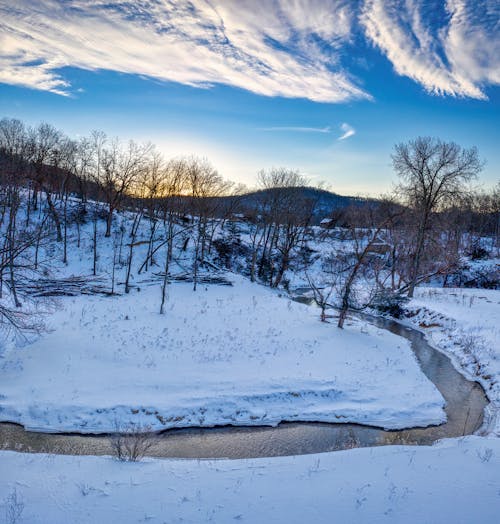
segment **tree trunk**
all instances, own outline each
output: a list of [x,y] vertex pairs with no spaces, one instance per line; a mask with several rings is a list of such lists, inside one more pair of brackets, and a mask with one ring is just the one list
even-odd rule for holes
[[67,254],[67,197],[68,199],[67,194],[66,194],[64,202],[64,247],[63,252],[64,250],[63,257],[63,263],[66,264],[68,263]]
[[[15,279],[14,266],[14,255],[15,233],[15,228],[16,216],[17,210],[14,210],[11,214],[9,226],[9,267],[11,286],[11,290],[15,305],[19,309],[22,305],[19,300],[17,294]],[[14,202],[11,206],[15,206]]]
[[168,229],[167,238],[167,249],[165,261],[163,282],[162,283],[162,296],[160,310],[160,314],[164,314],[164,307],[166,300],[169,268],[172,255],[173,243],[173,225],[172,220],[170,220]]
[[96,275],[97,257],[97,219],[95,216],[93,224],[93,273],[94,277]]
[[51,195],[49,191],[45,190],[48,207],[55,224],[56,228],[57,236],[57,241],[60,242],[63,240],[61,226],[59,216],[52,201]]
[[282,261],[278,270],[278,272],[274,281],[274,283],[272,283],[271,287],[276,288],[280,285],[281,282],[285,272],[288,268],[289,262],[289,255],[288,253],[285,255],[283,255]]
[[421,255],[423,250],[425,237],[425,229],[427,225],[427,214],[426,214],[420,224],[418,230],[416,245],[412,270],[412,275],[408,290],[408,297],[412,299],[414,295],[414,291],[418,277],[418,273],[420,268],[420,263]]
[[113,215],[114,208],[110,205],[109,207],[106,224],[106,228],[105,237],[108,238],[111,236],[112,219]]

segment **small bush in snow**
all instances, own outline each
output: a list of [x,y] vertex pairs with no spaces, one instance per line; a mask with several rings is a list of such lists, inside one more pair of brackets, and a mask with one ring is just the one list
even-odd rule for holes
[[24,503],[21,496],[18,494],[16,488],[5,498],[5,510],[6,522],[9,524],[15,524],[19,522],[21,518],[24,507]]
[[478,457],[482,463],[486,463],[489,462],[493,455],[494,454],[493,449],[489,448],[487,448],[483,451],[477,450],[476,454],[477,452]]
[[473,354],[474,349],[476,345],[476,337],[471,334],[464,334],[458,341],[463,350],[464,353],[469,356]]
[[373,308],[382,313],[388,314],[395,318],[401,318],[404,314],[404,305],[409,301],[408,297],[402,295],[388,290],[380,290],[375,295],[371,304]]
[[157,444],[157,435],[151,431],[152,427],[134,424],[124,427],[117,424],[115,433],[110,436],[110,441],[114,456],[121,461],[131,461],[133,462],[141,460],[146,454],[150,450]]
[[482,246],[474,245],[469,254],[472,260],[478,260],[487,259],[490,257],[490,253],[485,249]]

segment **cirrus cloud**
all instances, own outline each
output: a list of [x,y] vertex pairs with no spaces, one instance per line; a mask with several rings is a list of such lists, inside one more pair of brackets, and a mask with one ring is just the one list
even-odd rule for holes
[[49,91],[62,95],[78,92],[78,86],[71,86],[62,69],[68,66],[89,70],[111,70],[204,88],[217,84],[223,84],[244,89],[259,95],[309,99],[318,102],[338,103],[371,97],[362,84],[345,65],[345,58],[361,34],[392,62],[395,73],[411,78],[432,94],[486,98],[485,87],[500,84],[499,4],[497,0],[447,0],[444,5],[436,0],[148,0],[138,2],[131,0],[0,0],[0,82]]
[[283,132],[288,132],[311,133],[315,133],[326,134],[331,133],[331,126],[319,127],[295,126],[273,126],[271,127],[260,128],[260,130],[265,131],[274,132],[272,131]]
[[336,50],[351,34],[352,12],[348,9],[349,2],[341,1],[331,5],[322,1],[288,3],[284,1],[250,0],[237,2],[200,0],[154,0],[111,2],[99,0],[18,0],[13,8],[12,2],[0,1],[0,82],[49,90],[59,94],[69,92],[69,85],[58,70],[70,66],[91,70],[107,69],[200,87],[207,87],[218,83],[242,88],[260,95],[307,98],[319,102],[338,102],[369,97],[339,65]]
[[[367,0],[363,7],[360,19],[367,36],[390,60],[398,74],[409,77],[419,83],[428,91],[435,94],[469,97],[479,99],[487,99],[482,86],[500,84],[500,40],[499,36],[500,4],[497,0],[447,0],[440,17],[434,16],[442,6],[442,2],[410,0]],[[437,18],[433,23],[428,22]]]

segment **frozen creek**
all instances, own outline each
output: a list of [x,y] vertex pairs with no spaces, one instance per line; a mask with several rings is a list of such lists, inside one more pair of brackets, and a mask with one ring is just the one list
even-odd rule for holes
[[[373,427],[354,424],[336,424],[303,422],[283,423],[275,427],[231,427],[172,429],[160,433],[158,442],[149,454],[158,457],[197,458],[242,458],[296,455],[326,452],[349,448],[397,444],[418,445],[428,445],[439,439],[472,434],[482,426],[484,410],[488,403],[485,393],[479,384],[468,380],[457,371],[447,356],[430,346],[422,333],[391,320],[369,316],[369,322],[409,340],[423,372],[437,387],[446,401],[447,422],[438,426],[389,431]],[[107,435],[55,434],[27,431],[20,425],[9,423],[0,423],[0,449],[28,452],[82,455],[109,455],[112,451]]]

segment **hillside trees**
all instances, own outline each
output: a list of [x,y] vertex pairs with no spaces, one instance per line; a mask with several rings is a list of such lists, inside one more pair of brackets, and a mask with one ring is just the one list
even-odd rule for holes
[[28,175],[33,183],[33,208],[37,211],[40,192],[44,191],[45,201],[47,205],[56,230],[58,243],[63,240],[60,217],[57,209],[52,197],[52,180],[60,167],[61,155],[61,149],[63,138],[62,133],[50,124],[42,123],[33,128],[28,128],[27,133],[27,141],[28,155],[27,159]]
[[[0,229],[3,234],[2,244],[0,248],[0,297],[2,297],[5,272],[9,275],[7,284],[16,309],[21,307],[16,287],[15,267],[17,259],[23,254],[27,247],[20,233],[20,229],[18,215],[21,202],[22,174],[24,166],[23,162],[27,150],[26,133],[24,125],[20,121],[13,119],[1,119],[0,124],[1,177],[0,210]],[[16,316],[8,314],[8,308],[4,308],[1,312],[3,318],[13,324]]]
[[209,248],[209,242],[212,238],[223,214],[220,197],[228,193],[232,185],[221,176],[206,159],[199,159],[194,157],[185,160],[185,167],[186,191],[190,195],[189,204],[189,210],[194,220],[193,240],[194,244],[193,267],[193,290],[197,289],[199,267],[204,264],[206,255]]
[[[72,245],[93,250],[92,273],[99,279],[112,275],[111,290],[115,292],[115,263],[124,268],[125,291],[129,291],[136,272],[151,271],[148,281],[161,280],[160,312],[164,313],[169,279],[175,266],[196,290],[202,267],[216,269],[221,261],[228,269],[238,269],[267,286],[288,288],[287,272],[304,270],[317,288],[317,303],[323,308],[336,301],[344,320],[347,309],[359,305],[355,292],[362,282],[368,295],[376,288],[393,293],[410,293],[422,280],[439,277],[445,283],[462,282],[456,275],[464,267],[463,254],[473,258],[499,253],[499,188],[470,192],[467,184],[476,177],[482,166],[476,151],[432,138],[420,138],[396,146],[392,162],[399,177],[397,209],[405,212],[395,217],[379,202],[357,199],[352,208],[325,209],[306,177],[294,169],[274,168],[258,173],[258,191],[240,198],[235,189],[207,160],[192,156],[167,160],[150,145],[111,139],[100,131],[74,141],[49,124],[28,127],[16,119],[0,119],[0,291],[15,313],[24,303],[24,283],[47,270],[47,260],[57,258],[66,263],[72,262]],[[314,243],[328,242],[328,236],[337,235],[326,286],[309,262],[324,248],[305,241],[315,237]],[[310,225],[317,220],[319,207],[323,216],[329,213],[337,227],[316,235]],[[108,246],[101,236],[115,234],[111,263]],[[113,218],[120,210],[121,219],[113,231]],[[233,253],[224,259],[220,253]],[[61,241],[60,246],[46,240]]]
[[138,144],[132,140],[124,145],[116,138],[109,140],[104,133],[94,132],[92,136],[94,152],[94,160],[93,179],[98,185],[108,208],[105,237],[110,237],[113,214],[115,210],[119,209],[124,198],[132,189],[146,166],[148,158],[153,149],[152,144]]
[[26,127],[19,120],[3,118],[0,122],[0,230],[1,234],[0,249],[0,326],[6,330],[13,329],[17,332],[30,331],[38,331],[40,327],[38,322],[33,315],[21,310],[22,304],[18,288],[19,274],[26,274],[37,269],[37,261],[30,252],[34,244],[41,241],[43,226],[30,226],[29,211],[25,220],[21,220],[19,213],[23,200],[23,191],[26,180],[26,160],[29,153]]
[[255,278],[257,259],[257,253],[260,252],[257,275],[272,287],[278,287],[282,282],[285,272],[289,267],[293,251],[303,240],[305,231],[311,220],[314,209],[315,202],[311,199],[304,195],[303,189],[308,183],[307,179],[297,171],[281,168],[274,168],[270,170],[259,172],[258,179],[261,190],[258,194],[258,214],[255,221],[255,228],[252,239],[252,256],[250,274]]

